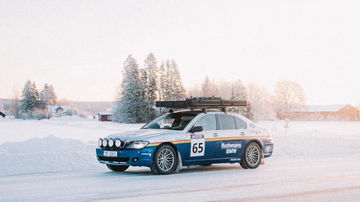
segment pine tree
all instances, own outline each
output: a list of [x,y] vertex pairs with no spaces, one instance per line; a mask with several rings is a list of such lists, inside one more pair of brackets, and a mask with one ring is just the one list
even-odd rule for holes
[[161,100],[165,100],[165,94],[167,83],[166,69],[165,68],[164,62],[162,62],[159,69],[159,90],[158,88],[159,94],[159,99]]
[[157,63],[156,59],[152,53],[150,53],[146,59],[145,62],[145,66],[143,70],[142,71],[142,87],[144,90],[144,95],[143,99],[145,104],[145,107],[143,111],[144,113],[144,122],[147,122],[155,118],[156,114],[154,109],[156,100],[158,96],[158,83],[157,85],[158,77],[158,72]]
[[164,86],[163,93],[164,91],[163,97],[164,95],[164,100],[171,100],[172,98],[172,88],[171,84],[172,80],[172,70],[171,65],[169,60],[166,60],[165,65],[165,71],[163,79],[164,79]]
[[143,93],[144,93],[140,79],[140,72],[139,67],[135,59],[131,56],[130,54],[124,63],[124,67],[123,78],[121,87],[122,87],[121,97],[117,104],[113,113],[113,117],[114,121],[130,123],[136,123],[143,122],[142,111],[144,106],[143,97]]
[[159,91],[160,97],[163,100],[178,100],[183,98],[186,96],[185,92],[185,88],[184,88],[181,80],[181,76],[176,63],[174,60],[167,60],[166,59],[165,66],[163,62],[160,67],[160,87]]
[[35,109],[39,107],[40,99],[38,91],[37,91],[35,83],[28,80],[25,84],[24,89],[23,87],[21,106],[20,105],[21,114],[23,114],[26,118],[28,117],[32,117],[32,113],[36,110]]
[[185,88],[184,88],[181,80],[181,76],[176,63],[174,60],[171,60],[170,69],[171,67],[171,81],[170,79],[171,86],[170,84],[171,92],[171,98],[175,100],[179,100],[180,99],[185,98]]

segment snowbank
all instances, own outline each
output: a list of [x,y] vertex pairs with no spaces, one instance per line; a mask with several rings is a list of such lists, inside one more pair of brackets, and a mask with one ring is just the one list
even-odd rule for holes
[[96,159],[95,150],[98,138],[123,131],[141,128],[142,124],[122,124],[111,122],[102,122],[92,119],[87,119],[76,116],[65,116],[63,117],[55,117],[50,119],[36,120],[0,119],[0,176],[9,175],[36,173],[57,172],[75,170],[104,169],[104,166],[98,163]]
[[0,176],[9,175],[34,173],[53,172],[73,170],[82,170],[101,169],[100,164],[96,162],[95,151],[96,145],[92,144],[87,144],[79,140],[65,139],[58,138],[54,136],[49,136],[44,138],[32,138],[28,140],[20,142],[8,142],[0,145],[0,157],[1,161],[0,172]]
[[99,137],[105,137],[110,134],[117,133],[120,131],[136,129],[140,128],[144,124],[123,124],[112,122],[101,122],[97,120],[91,119],[87,119],[76,116],[65,116],[63,117],[55,117],[48,120],[47,119],[41,120],[30,120],[8,119],[0,119],[0,144],[5,142],[14,141],[24,141],[30,138],[37,137],[41,137],[54,136],[65,139],[64,138],[80,140],[85,141],[93,141],[97,142]]

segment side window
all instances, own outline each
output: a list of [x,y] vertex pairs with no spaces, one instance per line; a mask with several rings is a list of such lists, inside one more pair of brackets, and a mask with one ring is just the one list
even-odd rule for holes
[[247,128],[247,124],[242,120],[239,118],[235,117],[237,129],[246,129]]
[[202,126],[204,131],[212,130],[216,130],[216,119],[215,115],[207,115],[203,117],[198,120],[194,125],[195,126]]
[[219,114],[218,117],[219,124],[220,126],[220,130],[229,130],[236,129],[235,118],[232,116],[224,114]]

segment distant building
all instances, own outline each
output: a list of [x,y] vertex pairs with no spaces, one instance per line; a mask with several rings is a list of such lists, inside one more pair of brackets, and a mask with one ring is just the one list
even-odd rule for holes
[[48,106],[48,111],[51,116],[62,116],[66,115],[67,112],[71,112],[71,107],[66,105],[51,105],[53,106]]
[[98,116],[99,121],[111,121],[111,112],[100,112],[99,111]]
[[345,105],[307,105],[296,107],[290,112],[289,117],[290,120],[331,120],[336,121],[334,120],[343,121],[359,121],[360,119],[360,111],[356,108],[348,104],[343,104]]

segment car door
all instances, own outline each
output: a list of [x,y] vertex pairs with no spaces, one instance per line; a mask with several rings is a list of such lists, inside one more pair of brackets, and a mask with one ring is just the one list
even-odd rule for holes
[[214,144],[216,142],[206,141],[207,140],[213,138],[215,133],[217,135],[217,123],[215,114],[207,114],[195,122],[191,128],[198,126],[202,126],[203,131],[193,133],[189,131],[187,133],[187,139],[190,139],[191,142],[189,146],[189,152],[186,159],[187,163],[194,164],[208,164],[212,159],[216,157],[217,150],[218,146]]
[[[218,135],[219,135],[220,152],[218,154],[218,158],[222,158],[227,159],[232,161],[236,161],[240,158],[241,150],[243,146],[243,140],[242,136],[246,135],[245,134],[245,131],[237,128],[237,120],[234,115],[224,114],[217,114],[217,118],[219,125]],[[241,120],[238,120],[239,124],[239,127],[244,127],[240,125],[242,123]]]

